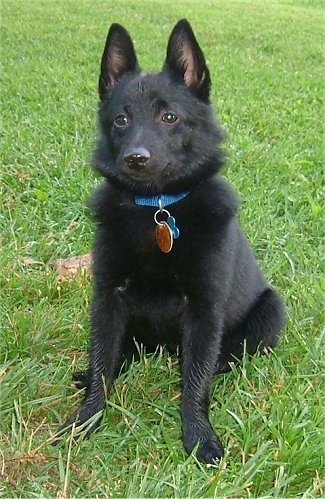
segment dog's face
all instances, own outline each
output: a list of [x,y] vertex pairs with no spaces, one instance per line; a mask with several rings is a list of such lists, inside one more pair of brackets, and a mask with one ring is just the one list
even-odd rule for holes
[[214,120],[212,110],[209,104],[210,76],[201,50],[187,21],[182,20],[178,23],[172,32],[168,43],[166,60],[162,72],[157,74],[144,74],[140,72],[131,38],[121,26],[115,24],[110,27],[102,59],[99,83],[99,92],[101,100],[99,114],[100,137],[94,160],[96,168],[106,177],[120,186],[138,193],[157,193],[170,190],[175,191],[189,188],[219,169],[222,161],[218,147],[221,141],[221,134]]

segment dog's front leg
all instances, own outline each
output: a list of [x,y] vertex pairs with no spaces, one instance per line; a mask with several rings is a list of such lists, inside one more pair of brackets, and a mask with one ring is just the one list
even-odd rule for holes
[[210,463],[223,456],[223,447],[213,430],[208,418],[209,398],[209,390],[219,352],[222,324],[215,311],[207,312],[210,308],[200,307],[201,313],[198,306],[189,307],[185,314],[183,325],[182,360],[183,391],[182,396],[182,419],[184,447],[189,454],[198,444],[197,457],[201,462]]
[[[87,373],[87,387],[84,401],[76,413],[65,422],[60,431],[63,432],[75,422],[77,426],[83,425],[96,414],[101,412],[104,408],[105,404],[105,399],[111,387],[121,362],[122,353],[121,353],[127,318],[127,309],[119,289],[112,291],[105,289],[95,289],[92,308],[91,321],[91,331],[89,367]],[[87,427],[86,433],[89,434],[99,426],[102,415],[98,414],[94,421],[91,421]]]

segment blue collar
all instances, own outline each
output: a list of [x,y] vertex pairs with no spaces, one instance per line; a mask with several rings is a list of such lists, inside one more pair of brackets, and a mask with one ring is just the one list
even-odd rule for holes
[[177,202],[185,198],[189,194],[189,190],[176,195],[163,194],[150,197],[135,196],[135,204],[142,206],[147,206],[159,208],[163,208],[167,206]]

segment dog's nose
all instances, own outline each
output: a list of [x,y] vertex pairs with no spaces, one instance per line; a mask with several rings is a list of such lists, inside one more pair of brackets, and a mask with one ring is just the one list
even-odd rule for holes
[[150,154],[148,150],[146,148],[142,147],[138,147],[138,148],[133,149],[126,152],[123,157],[124,160],[130,168],[134,168],[135,169],[144,166],[146,163],[150,158]]

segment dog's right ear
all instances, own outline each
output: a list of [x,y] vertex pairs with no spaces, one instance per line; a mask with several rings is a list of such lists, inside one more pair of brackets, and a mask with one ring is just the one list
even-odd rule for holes
[[210,87],[211,83],[209,71],[207,67],[203,53],[198,43],[191,27],[189,23],[186,19],[182,19],[177,23],[172,31],[168,42],[166,59],[164,69],[171,71],[173,75],[181,78],[185,84],[195,92],[198,97],[205,101],[209,100]]
[[134,47],[130,36],[126,30],[120,25],[115,23],[111,25],[108,33],[104,50],[102,57],[98,88],[99,90],[100,99],[103,100],[107,92],[113,88],[121,77],[127,72],[133,71],[140,72]]

